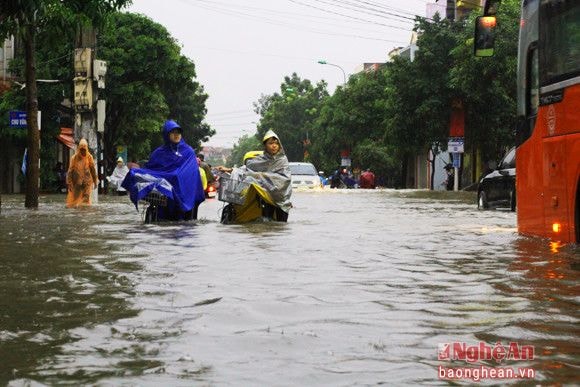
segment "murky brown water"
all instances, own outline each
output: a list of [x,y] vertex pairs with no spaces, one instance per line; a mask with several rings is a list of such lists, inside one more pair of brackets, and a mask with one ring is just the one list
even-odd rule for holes
[[536,359],[506,364],[536,369],[535,384],[573,384],[579,381],[580,354],[580,249],[517,236],[514,213],[502,211],[477,212],[471,194],[349,190],[294,194],[295,207],[287,224],[263,223],[239,226],[218,224],[220,201],[205,202],[200,209],[201,222],[145,225],[127,198],[103,197],[98,205],[82,210],[65,210],[63,196],[42,197],[40,211],[24,210],[21,196],[4,196],[0,224],[0,384],[22,385],[32,380],[43,384],[168,385],[375,385],[448,384],[438,379],[437,368],[442,363],[436,358],[439,342],[516,342],[536,347]]

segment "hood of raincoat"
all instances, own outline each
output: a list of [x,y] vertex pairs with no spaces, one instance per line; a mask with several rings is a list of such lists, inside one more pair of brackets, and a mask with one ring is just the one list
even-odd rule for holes
[[136,168],[130,169],[121,186],[130,192],[130,197],[135,205],[155,188],[168,198],[168,207],[176,206],[183,212],[189,211],[197,204],[203,202],[205,198],[195,152],[183,139],[177,144],[173,144],[169,139],[169,131],[181,127],[174,121],[168,120],[163,127],[162,131],[165,144],[157,148],[151,155],[149,160],[143,168]]
[[264,142],[271,137],[275,137],[280,142],[280,151],[275,155],[271,155],[266,152],[251,159],[247,160],[245,175],[245,179],[253,179],[256,181],[269,192],[277,206],[281,208],[283,211],[288,212],[292,206],[290,200],[292,192],[290,168],[288,162],[282,143],[276,133],[271,130],[269,130],[264,137]]
[[[166,145],[171,144],[171,142],[169,138],[169,134],[172,130],[176,129],[180,129],[181,133],[182,132],[182,128],[173,120],[167,120],[164,124],[162,131],[163,138]],[[182,143],[183,141],[183,137],[181,141]]]
[[89,154],[89,152],[88,143],[86,139],[82,138],[79,142],[78,146],[75,153],[80,156],[83,157],[84,157],[81,152],[82,148],[86,150],[85,156]]
[[[76,149],[75,154],[71,160],[71,164],[77,164],[83,168],[91,168],[94,164],[94,160],[89,150],[88,143],[86,139],[82,138],[79,143]],[[85,154],[83,155],[81,151],[83,149],[85,149]],[[81,171],[78,172],[81,173]]]
[[280,141],[279,137],[278,137],[274,131],[270,129],[265,134],[262,140],[263,143],[265,143],[268,139],[273,137]]

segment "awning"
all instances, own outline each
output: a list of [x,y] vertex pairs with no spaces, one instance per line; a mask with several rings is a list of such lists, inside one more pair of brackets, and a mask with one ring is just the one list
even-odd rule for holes
[[71,128],[61,128],[60,134],[57,136],[57,140],[59,141],[68,147],[72,149],[76,148],[75,147],[75,143],[73,135],[73,129]]

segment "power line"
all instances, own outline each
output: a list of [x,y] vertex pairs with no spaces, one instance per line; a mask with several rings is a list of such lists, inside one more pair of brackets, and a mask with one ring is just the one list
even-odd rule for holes
[[410,32],[412,29],[405,28],[398,26],[391,25],[356,17],[355,16],[347,15],[322,8],[308,4],[295,0],[287,0],[296,4],[316,9],[320,11],[329,13],[342,16],[351,19],[382,26],[402,30]]
[[[230,52],[242,54],[263,56],[296,60],[301,60],[312,63],[316,62],[320,58],[310,58],[293,56],[274,54],[260,52],[254,51],[249,51],[230,49],[213,47],[201,46],[194,46],[188,45],[188,47],[193,48],[198,48],[216,51]],[[355,61],[357,62],[346,60],[341,60],[341,62],[345,63],[360,64],[360,61]],[[402,44],[406,43],[403,41],[396,41],[392,40],[391,43]]]
[[64,55],[59,57],[50,59],[43,62],[40,62],[35,65],[38,66],[53,62],[54,61],[56,61],[72,55],[71,53],[68,53]]
[[[382,41],[392,43],[400,43],[400,41],[395,41],[388,39],[351,34],[340,33],[336,33],[309,28],[305,28],[287,23],[281,22],[275,20],[267,19],[258,16],[241,13],[236,11],[226,10],[214,7],[202,5],[196,5],[200,8],[220,13],[259,21],[265,23],[280,26],[284,26],[296,30],[298,28],[302,30],[324,35],[348,37],[369,40]],[[413,29],[410,29],[378,23],[373,23],[376,24],[399,29],[410,32]],[[185,0],[180,1],[185,2]]]
[[[395,17],[403,19],[407,22],[410,21],[414,21],[414,18],[404,16],[389,12],[378,10],[360,5],[351,3],[346,1],[334,0],[329,1],[321,0],[314,0],[322,3],[349,10],[373,16],[387,19],[394,20],[401,22],[402,20],[397,19],[393,18]],[[390,17],[385,15],[393,15],[394,17]]]
[[[399,41],[394,41],[387,39],[351,34],[337,33],[309,28],[305,28],[295,24],[291,24],[277,20],[269,19],[259,16],[229,9],[220,8],[212,1],[209,6],[204,0],[189,0],[196,2],[198,7],[215,12],[243,18],[247,18],[269,24],[288,27],[294,29],[298,28],[304,30],[324,35],[339,36],[370,40],[375,40],[393,43],[399,43]],[[346,15],[345,17],[367,24],[373,24],[385,27],[394,28],[410,32],[413,29],[381,23],[374,22],[367,20]],[[180,0],[189,5],[195,5],[188,1],[184,0]],[[334,12],[330,12],[344,17],[345,15]],[[204,3],[204,5],[198,4],[200,3]],[[216,3],[220,5],[224,3]]]
[[[336,33],[308,28],[287,23],[276,20],[268,19],[258,16],[213,6],[197,4],[198,7],[215,12],[259,21],[264,23],[287,27],[293,29],[299,29],[324,35],[349,37],[370,40],[383,41],[391,43],[398,43],[400,42],[387,39],[352,34]],[[407,31],[411,31],[412,30],[396,26],[392,26],[380,23],[374,23],[370,23],[400,29]],[[180,0],[189,5],[194,5],[184,0]],[[358,20],[369,23],[369,21],[362,19]],[[200,2],[203,0],[192,0],[195,1]]]
[[362,3],[365,4],[370,5],[377,8],[384,9],[396,12],[400,14],[404,14],[409,15],[414,17],[421,16],[396,7],[388,6],[378,3],[370,1],[358,0],[352,0],[358,3]]
[[[199,0],[190,0],[193,1],[207,3],[213,5],[220,4],[225,6],[243,9],[247,10],[251,10],[273,14],[277,15],[281,15],[285,17],[289,15],[299,16],[308,18],[313,19],[320,19],[336,21],[344,22],[344,18],[335,18],[318,15],[306,14],[293,12],[274,10],[276,9],[260,8],[248,6],[241,6],[241,5],[225,3],[217,1]],[[367,22],[357,21],[352,21],[352,23],[367,24]],[[336,26],[336,24],[328,24],[332,25]],[[343,25],[340,26],[343,27]]]

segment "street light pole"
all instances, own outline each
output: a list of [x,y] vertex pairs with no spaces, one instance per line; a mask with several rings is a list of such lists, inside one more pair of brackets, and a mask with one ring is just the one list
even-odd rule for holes
[[323,60],[319,60],[318,63],[320,64],[333,66],[338,68],[342,71],[343,75],[343,86],[347,85],[346,84],[346,74],[344,70],[341,66],[331,63],[326,62],[328,61]]

